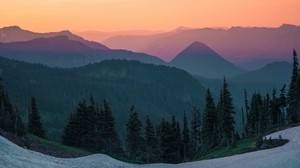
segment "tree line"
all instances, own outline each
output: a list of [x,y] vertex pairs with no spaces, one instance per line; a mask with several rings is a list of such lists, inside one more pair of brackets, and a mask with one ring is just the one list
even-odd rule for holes
[[[190,115],[191,122],[188,121],[188,114],[184,112],[182,122],[178,121],[174,115],[171,120],[163,119],[155,126],[151,120],[151,116],[147,116],[144,122],[139,119],[139,114],[133,105],[128,112],[128,119],[126,125],[126,138],[123,146],[121,145],[119,137],[115,129],[114,119],[110,105],[104,98],[102,106],[95,103],[92,96],[88,103],[84,100],[79,103],[76,109],[70,116],[68,124],[66,125],[62,139],[63,144],[79,147],[94,149],[106,154],[118,156],[123,156],[130,160],[148,162],[146,163],[155,162],[180,163],[180,162],[192,160],[198,155],[207,153],[216,146],[225,146],[229,147],[235,143],[235,123],[233,115],[235,114],[233,107],[231,95],[228,89],[228,84],[224,78],[224,83],[222,88],[219,102],[217,106],[214,105],[213,99],[209,89],[207,92],[205,109],[202,119],[200,109],[195,106]],[[143,127],[143,122],[146,125]]]
[[[209,89],[207,90],[204,109],[202,112],[198,107],[194,107],[191,113],[183,112],[183,121],[178,121],[174,115],[169,119],[164,118],[155,126],[151,120],[151,116],[147,116],[144,121],[139,118],[139,114],[133,105],[129,110],[126,126],[126,136],[123,146],[117,133],[114,128],[114,118],[108,102],[104,98],[103,106],[96,105],[92,97],[88,105],[85,101],[80,102],[75,112],[70,114],[70,119],[64,130],[63,143],[67,145],[96,149],[106,154],[122,156],[129,160],[140,161],[148,163],[157,162],[178,163],[193,160],[208,153],[217,148],[224,147],[234,147],[240,138],[256,138],[260,136],[269,129],[299,122],[299,85],[300,81],[298,63],[296,51],[294,50],[293,54],[294,62],[293,60],[294,67],[287,95],[285,84],[281,89],[278,97],[277,92],[274,88],[271,94],[263,95],[255,91],[250,102],[245,88],[245,107],[241,108],[243,130],[240,135],[235,129],[234,110],[233,101],[225,77],[220,92],[218,101],[216,104]],[[109,119],[105,118],[109,115]],[[108,135],[108,130],[111,135]]]
[[30,106],[28,110],[28,120],[27,125],[26,127],[21,117],[18,105],[13,105],[10,101],[9,95],[5,88],[3,81],[2,76],[0,76],[0,129],[12,133],[16,136],[24,136],[28,133],[33,134],[42,138],[46,138],[46,135],[42,125],[35,97],[31,97],[31,102]]

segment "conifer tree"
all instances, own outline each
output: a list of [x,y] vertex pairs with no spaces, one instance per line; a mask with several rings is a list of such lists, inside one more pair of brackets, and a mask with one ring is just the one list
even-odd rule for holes
[[159,136],[160,134],[159,142],[161,157],[162,161],[166,163],[176,163],[180,162],[177,160],[177,146],[176,131],[175,133],[173,128],[174,128],[170,122],[166,121],[163,118],[160,124],[160,131]]
[[204,152],[206,152],[211,149],[217,145],[217,130],[218,120],[216,108],[212,97],[209,89],[207,90],[206,99],[206,105],[204,111],[203,120],[202,137],[204,145]]
[[182,136],[183,152],[183,157],[184,161],[187,161],[191,158],[189,157],[190,151],[190,135],[188,127],[188,123],[187,119],[186,112],[184,112],[183,125]]
[[31,106],[29,110],[28,119],[28,132],[37,136],[42,137],[40,138],[45,138],[45,132],[42,126],[42,124],[40,120],[40,114],[38,110],[35,97],[31,97]]
[[156,161],[157,160],[156,155],[158,155],[157,148],[157,136],[156,138],[154,127],[152,122],[149,116],[146,117],[145,135],[146,150],[145,153],[146,161],[147,163]]
[[21,119],[19,112],[18,107],[15,107],[15,110],[14,108],[10,102],[9,97],[4,87],[2,76],[0,74],[0,129],[3,129],[4,131],[8,131],[18,136],[23,136],[25,133],[25,127]]
[[[297,86],[299,82],[299,66],[297,54],[296,50],[294,48],[293,53],[293,67],[292,74],[287,97],[287,119],[289,123],[294,124],[292,123],[297,123],[299,122],[299,118],[297,117],[297,113],[299,106],[299,102],[297,98],[298,97],[299,97]],[[299,89],[299,86],[298,87]]]
[[128,158],[132,160],[137,160],[137,158],[141,156],[143,141],[143,137],[142,139],[141,132],[142,124],[138,117],[138,113],[134,110],[134,106],[132,106],[130,110],[128,122],[127,121],[126,128],[127,134],[126,138],[128,153]]
[[111,108],[109,103],[108,103],[105,98],[103,101],[103,133],[102,135],[104,147],[104,153],[111,155],[113,154],[115,155],[119,155],[123,152],[122,151],[120,140],[118,135],[115,129],[115,120],[113,116]]
[[235,131],[234,127],[235,123],[233,115],[235,114],[232,101],[231,94],[229,90],[228,89],[228,85],[224,77],[223,89],[222,87],[223,93],[223,104],[221,113],[222,113],[221,123],[223,132],[224,139],[227,144],[228,147],[233,144],[234,144],[234,135]]
[[198,151],[199,152],[201,141],[201,127],[202,123],[201,118],[201,114],[199,108],[198,108],[194,106],[192,111],[191,118],[191,155],[195,155]]

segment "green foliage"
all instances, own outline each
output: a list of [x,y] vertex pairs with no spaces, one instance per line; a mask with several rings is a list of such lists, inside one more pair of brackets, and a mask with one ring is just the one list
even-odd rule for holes
[[226,142],[228,147],[232,144],[234,143],[234,135],[235,129],[234,124],[235,126],[235,121],[233,116],[235,113],[233,106],[233,104],[230,91],[228,89],[228,85],[224,77],[224,81],[220,97],[219,107],[221,131],[221,134],[223,142]]
[[[141,118],[145,118],[149,114],[153,120],[154,124],[158,124],[161,118],[175,115],[182,121],[182,111],[190,109],[194,104],[198,104],[201,108],[204,97],[205,89],[200,83],[190,75],[184,71],[176,68],[141,63],[137,61],[111,60],[89,65],[84,67],[68,69],[50,68],[45,66],[21,62],[0,58],[0,66],[2,70],[3,77],[7,84],[7,88],[14,102],[17,94],[19,98],[19,106],[20,112],[26,111],[29,103],[28,99],[31,95],[35,95],[39,103],[39,109],[41,113],[42,123],[49,139],[59,141],[63,132],[63,128],[69,117],[70,113],[80,100],[89,98],[92,93],[96,102],[100,102],[105,97],[112,105],[117,131],[124,140],[126,136],[126,128],[124,127],[127,117],[127,113],[123,113],[133,104],[139,109]],[[24,113],[21,117],[25,118]]]
[[14,108],[10,101],[9,97],[4,87],[2,76],[0,76],[0,129],[2,129],[5,131],[11,132],[15,134],[15,135],[22,136],[26,133],[25,128],[25,127],[20,116],[20,112],[18,107],[15,107],[15,110]]
[[218,143],[218,138],[217,134],[218,132],[217,128],[218,124],[218,120],[217,111],[211,94],[209,89],[207,90],[206,101],[206,105],[204,111],[203,118],[202,137],[204,145],[204,150],[206,150],[207,151],[202,151],[205,153],[214,148]]
[[297,53],[294,49],[293,52],[293,67],[292,74],[287,97],[287,116],[288,122],[292,124],[294,123],[298,123],[300,120],[300,114],[298,114],[300,110],[300,95],[299,97],[300,91],[300,82],[299,65],[298,60]]
[[202,121],[200,110],[195,106],[194,105],[191,115],[191,135],[190,133],[191,139],[191,152],[190,150],[191,156],[193,156],[200,151],[200,149],[202,141],[201,131]]
[[191,148],[190,139],[190,134],[188,126],[187,115],[186,117],[186,112],[184,112],[183,125],[182,136],[183,152],[183,159],[184,161],[188,161],[190,158],[190,152]]
[[104,99],[103,103],[103,107],[99,110],[92,97],[91,96],[89,105],[84,101],[79,102],[75,113],[71,113],[69,121],[65,127],[64,131],[64,135],[62,137],[62,142],[66,145],[96,150],[106,154],[118,156],[122,154],[122,150],[119,138],[117,133],[115,129],[114,119],[109,103]]
[[42,138],[45,138],[45,132],[42,126],[40,119],[40,114],[38,110],[36,101],[35,97],[31,97],[31,105],[28,114],[28,133],[30,133]]
[[216,149],[213,151],[212,151],[206,155],[199,158],[199,160],[210,159],[225,157],[229,156],[236,155],[248,152],[256,151],[255,140],[251,139],[245,139],[245,140],[238,142],[236,146],[231,148],[224,147],[222,148]]
[[145,134],[145,142],[146,146],[145,153],[145,162],[148,163],[154,162],[160,160],[158,159],[159,157],[158,140],[157,136],[156,136],[153,124],[149,116],[146,117]]
[[[128,121],[126,125],[127,134],[126,139],[127,144],[126,147],[127,147],[128,159],[133,160],[141,160],[141,156],[143,148],[143,141],[144,141],[141,134],[142,124],[138,117],[138,113],[135,111],[134,106],[132,106],[129,113],[129,117]],[[152,140],[152,142],[148,142],[153,145],[153,137],[147,137],[150,139],[146,139],[150,141]],[[148,136],[154,135],[148,132],[149,133]]]
[[176,128],[176,123],[174,129],[174,124],[172,124],[169,122],[163,119],[160,124],[159,142],[160,152],[161,156],[160,157],[163,162],[168,163],[179,163],[180,161],[178,157],[178,150],[179,152],[178,145],[178,140]]

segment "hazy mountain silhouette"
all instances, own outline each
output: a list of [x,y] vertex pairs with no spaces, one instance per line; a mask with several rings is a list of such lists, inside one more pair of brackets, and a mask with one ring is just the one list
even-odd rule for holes
[[76,32],[74,33],[80,36],[85,38],[86,39],[94,41],[101,43],[105,40],[112,37],[116,36],[125,35],[135,35],[133,36],[150,35],[155,34],[162,33],[162,31],[158,31],[140,30],[136,30],[118,31],[106,32],[100,31],[88,30],[90,31],[86,31]]
[[89,47],[82,43],[82,42],[69,39],[69,37],[65,36],[55,36],[57,37],[43,38],[39,38],[28,41],[23,41],[7,43],[0,43],[0,56],[12,59],[33,63],[39,63],[50,66],[63,67],[76,67],[86,65],[90,63],[98,62],[109,59],[116,59],[137,60],[141,62],[147,63],[158,64],[164,64],[165,62],[158,58],[148,55],[140,53],[134,53],[129,51],[121,50],[101,50]]
[[289,82],[291,73],[292,71],[292,66],[290,63],[286,62],[274,62],[269,64],[268,64],[262,68],[257,70],[238,75],[231,78],[229,79],[232,81],[244,83],[249,83],[247,84],[254,83],[263,82],[273,84],[278,84],[276,83],[283,84]]
[[[144,36],[120,36],[105,40],[103,43],[110,47],[128,49],[138,52],[142,52],[159,57],[167,61],[171,60],[181,52],[185,48],[195,41],[200,41],[204,43],[220,54],[226,59],[234,63],[243,64],[261,60],[272,60],[270,61],[279,60],[290,61],[291,52],[293,48],[300,51],[300,26],[284,24],[277,28],[251,27],[233,27],[228,29],[216,28],[207,28],[187,30],[173,31],[168,33]],[[134,47],[136,43],[141,44],[137,47]],[[249,69],[253,69],[250,65]]]
[[89,47],[100,50],[108,50],[109,48],[99,43],[91,41],[86,40],[81,37],[74,34],[67,30],[62,31],[58,32],[41,33],[37,33],[26,30],[24,30],[17,26],[12,26],[8,27],[4,27],[0,29],[0,42],[7,43],[12,42],[27,41],[32,40],[38,38],[42,38],[42,37],[46,38],[58,36],[66,36],[70,39],[72,40],[79,41]]
[[221,56],[204,44],[199,42],[194,42],[190,45],[175,57],[169,64],[185,70],[190,73],[194,75],[198,75],[209,78],[221,78],[225,76],[232,76],[245,72],[245,71],[229,62],[223,58]]

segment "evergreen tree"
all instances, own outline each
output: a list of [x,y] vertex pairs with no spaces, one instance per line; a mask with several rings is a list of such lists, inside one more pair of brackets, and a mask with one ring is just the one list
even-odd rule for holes
[[184,161],[187,161],[191,158],[189,157],[190,151],[190,136],[188,127],[188,123],[187,119],[186,112],[184,112],[183,125],[182,136],[183,152],[183,157]]
[[193,109],[191,116],[191,155],[193,156],[198,152],[199,152],[201,141],[201,127],[202,123],[201,118],[201,114],[199,108],[198,108],[194,106]]
[[166,163],[176,163],[180,162],[177,160],[177,145],[176,132],[174,132],[174,128],[173,128],[172,124],[171,124],[163,119],[161,123],[160,124],[160,131],[159,136],[160,134],[159,142],[161,157],[162,161]]
[[0,129],[3,129],[4,131],[8,131],[18,136],[23,136],[25,133],[25,128],[20,116],[20,114],[17,106],[16,108],[15,106],[15,110],[10,102],[9,97],[5,90],[2,77],[0,74]]
[[223,132],[224,140],[227,144],[228,147],[233,144],[234,144],[234,135],[235,131],[234,127],[235,123],[233,115],[235,114],[232,101],[231,94],[228,89],[228,85],[224,77],[223,90],[223,99],[222,114],[221,123]]
[[45,132],[42,126],[42,124],[40,120],[40,114],[38,110],[35,97],[31,97],[31,108],[29,109],[28,120],[28,132],[37,136],[42,137],[40,138],[45,138]]
[[145,135],[146,149],[145,153],[146,161],[147,163],[152,162],[154,162],[158,160],[156,155],[158,155],[157,146],[157,136],[156,138],[154,127],[152,121],[151,121],[149,116],[146,117]]
[[128,153],[128,158],[131,160],[137,160],[139,156],[140,158],[141,156],[143,140],[141,133],[142,124],[138,117],[138,113],[134,110],[134,106],[132,106],[130,110],[129,118],[127,123],[126,126],[127,135],[126,138]]
[[248,97],[246,89],[244,89],[244,99],[245,103],[244,101],[245,107],[245,114],[246,112],[245,117],[246,117],[245,128],[244,127],[245,131],[244,130],[245,134],[245,138],[246,136],[247,138],[250,131],[249,129],[251,128],[247,127],[251,124],[247,124],[250,122],[249,119],[250,121],[249,110],[250,109],[248,101]]
[[207,90],[206,99],[206,105],[204,111],[203,121],[202,136],[203,141],[204,145],[204,153],[208,152],[210,149],[214,148],[217,144],[217,132],[218,118],[216,108],[212,97],[209,89]]
[[299,121],[299,117],[298,119],[297,113],[299,106],[299,102],[297,98],[298,97],[299,97],[297,86],[299,82],[299,71],[298,67],[299,67],[298,59],[296,50],[294,48],[293,53],[293,67],[291,79],[289,86],[289,88],[287,98],[287,119],[289,123],[293,124],[294,123],[298,123]]
[[112,114],[112,111],[109,103],[108,103],[105,98],[103,101],[103,132],[102,136],[103,140],[104,150],[103,152],[110,155],[119,155],[123,152],[122,151],[120,140],[115,128],[115,120]]

